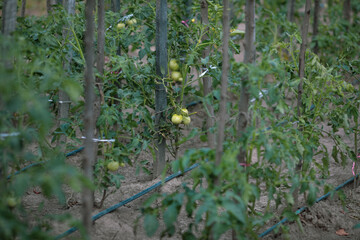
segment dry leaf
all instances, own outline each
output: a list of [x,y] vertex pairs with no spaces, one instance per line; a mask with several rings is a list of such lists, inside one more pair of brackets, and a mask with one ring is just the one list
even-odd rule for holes
[[347,236],[350,234],[344,231],[346,230],[342,229],[340,229],[336,231],[336,234],[340,236]]

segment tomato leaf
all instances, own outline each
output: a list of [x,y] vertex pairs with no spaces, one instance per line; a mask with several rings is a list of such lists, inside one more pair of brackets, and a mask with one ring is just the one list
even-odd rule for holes
[[164,219],[165,225],[166,223],[167,228],[170,228],[176,220],[178,215],[178,210],[176,204],[171,204],[164,213],[163,217]]
[[147,214],[149,215],[145,215],[144,222],[144,226],[147,236],[150,237],[154,235],[157,230],[159,226],[159,224],[158,220],[156,216],[151,214]]

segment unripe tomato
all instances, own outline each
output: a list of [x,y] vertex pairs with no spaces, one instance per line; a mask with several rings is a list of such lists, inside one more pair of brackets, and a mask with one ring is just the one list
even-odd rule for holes
[[173,115],[171,120],[173,124],[177,124],[176,125],[181,123],[183,119],[182,115],[175,114]]
[[179,70],[179,66],[176,60],[175,59],[171,59],[169,63],[169,67],[172,71],[176,71]]
[[117,29],[120,30],[124,28],[125,28],[125,24],[123,23],[118,23],[117,25]]
[[17,205],[17,202],[15,198],[13,197],[8,197],[7,199],[7,203],[8,207],[13,208]]
[[191,118],[188,116],[184,116],[182,121],[185,125],[189,125],[191,121]]
[[125,165],[125,163],[120,163],[120,167],[124,167]]
[[137,23],[136,19],[131,19],[126,22],[126,23],[131,26],[131,25],[135,25]]
[[118,170],[119,166],[119,163],[116,161],[111,161],[111,162],[107,164],[107,166],[108,170],[113,171],[114,171]]
[[182,108],[181,111],[182,115],[186,115],[187,117],[188,113],[188,110],[186,108]]
[[181,76],[178,80],[178,82],[182,82],[183,80],[183,78]]
[[179,81],[179,80],[181,77],[181,73],[177,71],[173,71],[171,74],[171,79],[174,81]]

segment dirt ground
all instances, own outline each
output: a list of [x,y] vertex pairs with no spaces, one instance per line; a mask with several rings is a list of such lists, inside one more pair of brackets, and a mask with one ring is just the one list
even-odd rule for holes
[[[353,184],[349,184],[341,190],[346,198],[343,206],[337,195],[322,201],[307,209],[300,216],[303,232],[297,223],[289,222],[283,224],[288,227],[287,233],[278,228],[263,239],[325,239],[329,240],[338,239],[360,239],[360,229],[351,229],[355,224],[360,223],[360,187],[353,189]],[[135,231],[135,222],[140,214],[140,207],[150,194],[148,194],[102,217],[94,223],[91,235],[93,240],[112,239],[148,239],[142,226],[141,219]],[[77,219],[81,219],[81,198],[79,193],[74,193],[65,186],[65,190],[67,194],[69,209],[60,204],[54,199],[46,200],[41,193],[37,194],[31,188],[23,200],[23,204],[35,219],[41,216],[51,216],[68,213]],[[93,209],[93,215],[113,205],[126,199],[158,182],[160,179],[152,180],[146,173],[136,174],[136,167],[125,166],[117,172],[125,177],[120,188],[107,198],[102,209]],[[331,177],[326,181],[334,186],[338,186],[352,177],[351,164],[343,168],[332,160],[330,166]],[[167,183],[158,190],[162,192],[173,192],[180,188],[183,181],[190,182],[189,175],[184,175]],[[201,110],[201,105],[189,108],[190,112],[199,112],[191,118],[193,126],[201,127],[205,114]],[[195,138],[181,146],[179,156],[183,153],[185,149],[203,147],[207,145]],[[63,233],[71,227],[63,223],[51,222],[54,236]],[[187,225],[187,218],[180,213],[178,220],[177,228],[185,230]],[[68,158],[69,163],[80,167],[81,153]],[[152,155],[144,151],[137,160],[148,160],[152,162]],[[258,205],[258,209],[264,209],[267,201],[265,192]],[[344,140],[350,147],[353,143],[351,137],[341,134]],[[80,239],[80,234],[76,232],[63,239]],[[276,223],[282,219],[273,219],[259,233]],[[321,140],[331,148],[332,144],[330,138]],[[231,233],[226,233],[222,239],[231,239]],[[101,193],[96,193],[96,202],[100,201]],[[158,230],[157,235],[151,239],[160,239],[160,231]],[[181,235],[176,235],[170,239],[181,239]],[[43,204],[43,208],[39,211],[39,206]],[[274,209],[275,216],[279,210]],[[318,198],[324,193],[319,192]],[[191,129],[185,129],[185,133]],[[173,158],[168,156],[169,161]],[[165,227],[160,225],[160,229]]]

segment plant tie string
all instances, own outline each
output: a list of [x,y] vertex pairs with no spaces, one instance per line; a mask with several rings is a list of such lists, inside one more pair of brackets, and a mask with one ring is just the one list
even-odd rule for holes
[[354,177],[355,175],[355,171],[354,173],[355,166],[355,162],[353,162],[352,171]]
[[12,137],[20,135],[20,133],[18,132],[14,132],[12,133],[0,133],[0,139],[3,140],[7,137]]
[[[71,101],[63,101],[59,100],[61,101],[57,101],[58,103],[63,104],[69,104],[73,102]],[[47,100],[50,102],[54,102],[55,101],[51,99]]]
[[[96,142],[115,142],[115,139],[99,139],[93,138],[93,141]],[[82,136],[81,139],[86,139],[86,137]]]
[[[352,171],[353,176],[357,175],[355,174],[355,170],[356,162],[353,162]],[[360,155],[358,155],[357,158],[360,158]]]

